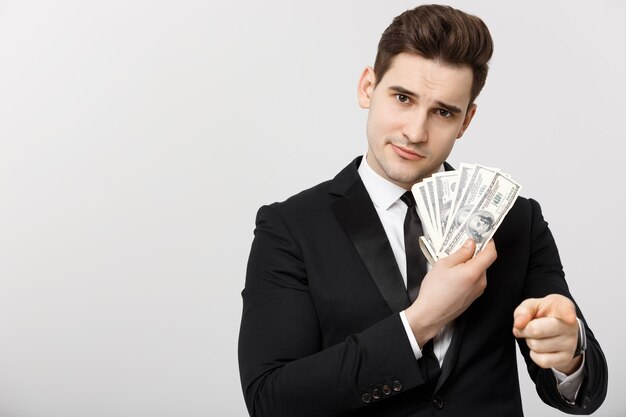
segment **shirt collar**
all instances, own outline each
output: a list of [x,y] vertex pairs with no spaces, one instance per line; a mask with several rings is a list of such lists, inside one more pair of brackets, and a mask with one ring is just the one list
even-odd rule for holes
[[407,190],[393,183],[382,177],[372,169],[367,161],[367,153],[363,158],[358,170],[359,174],[372,201],[376,207],[384,210],[388,210]]
[[[363,157],[358,172],[365,187],[372,201],[376,207],[387,211],[407,190],[389,181],[381,176],[372,169],[367,161],[367,152]],[[437,171],[441,173],[444,169],[443,164]]]

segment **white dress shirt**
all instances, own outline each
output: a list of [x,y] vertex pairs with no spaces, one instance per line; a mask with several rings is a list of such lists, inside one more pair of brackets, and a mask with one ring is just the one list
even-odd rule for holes
[[[383,178],[372,170],[364,157],[359,167],[358,172],[373,203],[380,219],[389,241],[406,288],[407,282],[407,273],[404,237],[404,220],[406,215],[407,205],[399,199],[407,190]],[[433,340],[433,349],[441,367],[451,341],[454,324],[452,322],[440,330]],[[413,350],[417,360],[422,357],[421,349],[411,329],[403,310],[400,315]],[[442,166],[439,171],[444,171]]]
[[[406,287],[407,279],[406,257],[404,239],[404,221],[408,206],[399,199],[407,190],[389,181],[373,171],[367,162],[365,154],[358,169],[362,181],[373,203],[385,231]],[[559,392],[570,402],[574,400],[584,378],[584,353],[581,367],[573,375],[567,376],[553,369]],[[445,355],[450,345],[454,328],[454,322],[451,322],[440,330],[433,340],[433,348],[440,365],[443,365]],[[422,355],[421,349],[410,327],[404,311],[401,311],[400,316],[416,359],[420,359]],[[438,172],[445,170],[442,165]]]

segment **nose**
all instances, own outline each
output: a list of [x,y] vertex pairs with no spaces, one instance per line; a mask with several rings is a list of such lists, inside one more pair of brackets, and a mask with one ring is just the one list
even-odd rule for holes
[[415,143],[426,142],[428,139],[427,118],[427,114],[420,112],[412,112],[407,115],[407,118],[404,124],[403,134],[407,140],[411,143]]

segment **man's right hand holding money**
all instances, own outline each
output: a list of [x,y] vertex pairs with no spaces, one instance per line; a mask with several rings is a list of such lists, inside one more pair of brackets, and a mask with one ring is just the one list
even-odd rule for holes
[[474,257],[475,245],[474,240],[468,239],[460,249],[448,256],[438,260],[423,279],[417,299],[405,312],[408,321],[419,345],[422,347],[437,334],[439,330],[462,314],[483,292],[487,285],[486,270],[497,258],[495,246],[492,240]]

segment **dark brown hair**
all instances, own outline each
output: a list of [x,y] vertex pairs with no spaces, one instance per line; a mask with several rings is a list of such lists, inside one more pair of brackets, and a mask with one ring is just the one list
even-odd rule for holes
[[471,92],[470,105],[474,101],[484,86],[488,71],[488,64],[493,52],[493,42],[488,29],[484,22],[479,18],[448,6],[438,5],[423,5],[407,11],[396,17],[390,25],[384,32],[379,43],[374,69],[378,83],[389,69],[395,56],[404,52],[416,53],[428,59],[436,60],[449,65],[468,66],[473,70],[473,80]]

